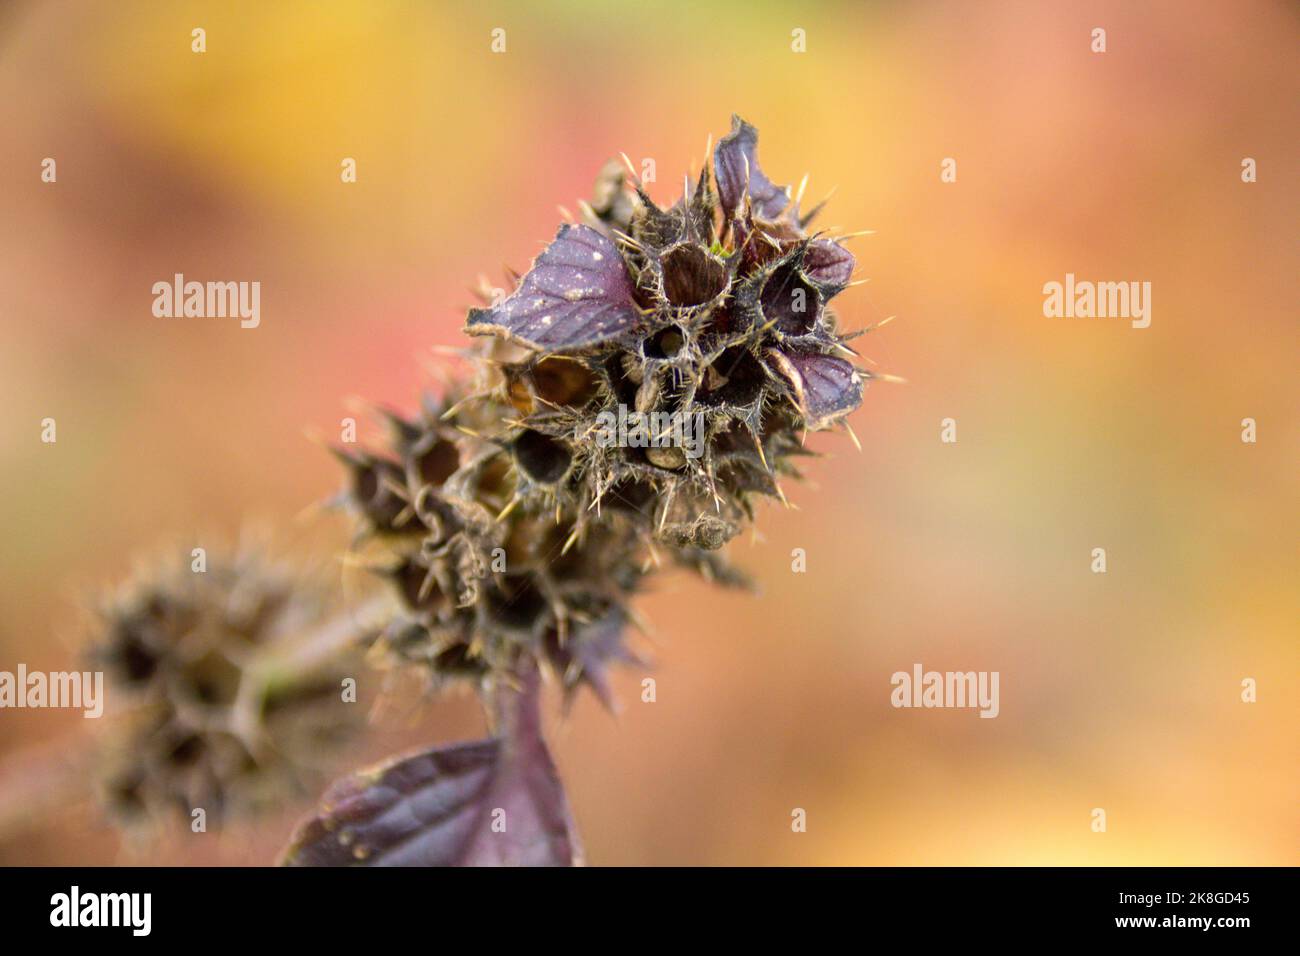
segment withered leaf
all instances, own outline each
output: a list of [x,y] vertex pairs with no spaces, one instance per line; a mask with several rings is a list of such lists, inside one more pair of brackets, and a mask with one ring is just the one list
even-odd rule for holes
[[773,369],[789,384],[795,401],[809,430],[817,430],[826,427],[854,410],[861,404],[863,385],[862,376],[850,362],[835,356],[770,349],[767,354]]
[[764,219],[776,219],[790,202],[785,188],[773,184],[761,171],[756,157],[757,130],[737,116],[732,117],[732,132],[718,142],[715,152],[714,161],[716,185],[724,213],[730,219],[740,206],[747,189],[756,213]]
[[633,299],[633,285],[618,250],[610,239],[588,226],[565,224],[538,258],[515,291],[500,304],[489,308],[470,310],[465,331],[471,334],[495,334],[535,349],[558,350],[579,349],[618,337],[632,328],[641,314]]
[[804,252],[802,267],[806,275],[812,280],[825,286],[840,287],[846,286],[850,282],[856,262],[852,253],[841,245],[828,239],[813,239],[807,246]]
[[564,866],[581,864],[581,850],[557,772],[540,733],[536,668],[523,678],[523,691],[510,694],[512,714],[502,721],[499,737],[445,748],[436,748],[384,763],[336,782],[325,794],[319,812],[298,827],[281,862],[288,866],[480,866],[485,865]]

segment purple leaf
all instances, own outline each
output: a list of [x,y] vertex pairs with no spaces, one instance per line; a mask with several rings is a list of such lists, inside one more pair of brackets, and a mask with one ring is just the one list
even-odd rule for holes
[[470,334],[496,334],[535,349],[558,350],[578,349],[619,336],[633,327],[641,313],[633,300],[633,285],[617,248],[608,238],[588,226],[564,224],[513,293],[496,307],[470,310],[466,330]]
[[802,267],[806,275],[815,282],[825,286],[844,287],[850,282],[856,263],[854,256],[848,249],[828,239],[815,239],[808,243],[804,254]]
[[756,213],[763,218],[773,220],[790,204],[785,188],[774,185],[760,170],[756,156],[757,130],[737,116],[732,116],[732,132],[718,142],[714,158],[716,184],[723,210],[728,219],[733,218],[740,206],[747,190]]
[[540,732],[538,674],[534,664],[521,676],[522,691],[500,690],[504,706],[497,738],[445,748],[437,748],[381,764],[335,782],[324,795],[319,814],[299,825],[281,862],[287,865],[312,866],[465,866],[488,865],[562,866],[581,864],[581,851],[562,787]]
[[813,353],[784,352],[773,349],[767,353],[777,371],[790,385],[795,400],[809,430],[820,430],[856,409],[861,404],[863,384],[861,374],[851,363],[838,357]]

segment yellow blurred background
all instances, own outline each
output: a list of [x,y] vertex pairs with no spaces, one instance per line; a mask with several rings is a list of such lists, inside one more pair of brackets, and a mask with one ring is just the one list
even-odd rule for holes
[[[864,285],[836,300],[848,329],[899,318],[856,344],[903,385],[874,384],[852,422],[862,454],[841,435],[818,436],[810,483],[786,489],[799,510],[764,509],[758,537],[731,546],[763,595],[721,594],[683,576],[661,578],[640,606],[654,626],[656,667],[617,675],[624,713],[615,721],[587,697],[550,734],[593,864],[1295,864],[1297,860],[1296,346],[1300,16],[1289,2],[796,4],[357,2],[7,3],[0,18],[0,669],[76,667],[76,602],[161,542],[237,532],[251,517],[276,525],[291,544],[311,536],[294,518],[341,483],[337,467],[303,432],[334,430],[353,395],[412,409],[437,345],[455,345],[476,276],[524,268],[610,155],[656,159],[655,197],[670,200],[736,111],[760,128],[763,168],[777,183],[809,178],[813,199],[838,186],[822,225],[877,231],[854,242]],[[58,815],[0,843],[2,863],[270,862],[306,803],[254,828],[125,850],[92,807]],[[180,271],[190,278],[261,281],[262,326],[242,331],[235,320],[153,318],[151,285]],[[889,675],[918,663],[929,669],[1000,671],[1001,714],[891,708]],[[1043,285],[1065,276],[1152,282],[1152,323],[1043,317]],[[480,735],[475,703],[460,697],[380,725],[352,764],[424,742]],[[0,711],[0,760],[83,733],[79,714]],[[40,443],[42,418],[57,419],[58,444]],[[1108,573],[1091,573],[1092,548],[1107,549]],[[641,703],[640,680],[657,678],[657,702]],[[806,549],[808,573],[791,573],[791,549]],[[357,160],[357,183],[340,182],[343,158]],[[956,419],[957,443],[940,442],[942,419]],[[1258,681],[1258,703],[1239,700],[1246,677]],[[1242,183],[1243,158],[1256,159],[1259,182]],[[1091,832],[1094,807],[1107,810],[1108,832]],[[1245,417],[1257,420],[1258,443],[1241,442]],[[940,182],[943,159],[957,160],[957,182]],[[57,160],[57,183],[40,181],[45,157]],[[1107,52],[1091,52],[1093,28],[1107,30]],[[794,807],[807,811],[807,833],[791,832]],[[206,30],[206,53],[190,51],[195,27]],[[506,52],[491,52],[493,29],[505,29]]]

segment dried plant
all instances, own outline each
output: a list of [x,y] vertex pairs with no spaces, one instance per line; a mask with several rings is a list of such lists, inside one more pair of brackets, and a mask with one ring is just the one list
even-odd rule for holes
[[576,864],[583,853],[541,729],[540,678],[553,674],[569,699],[584,685],[612,708],[609,668],[636,659],[627,642],[634,597],[653,571],[677,565],[726,586],[747,583],[719,550],[753,519],[761,498],[784,499],[781,479],[798,477],[806,432],[834,427],[859,405],[870,373],[858,365],[828,303],[851,283],[855,260],[839,238],[808,231],[819,208],[801,211],[802,192],[774,185],[757,164],[755,130],[737,117],[695,182],[666,210],[653,202],[629,164],[607,163],[579,223],[566,222],[508,296],[483,289],[484,307],[470,310],[466,331],[479,339],[460,353],[464,368],[442,394],[424,397],[416,415],[383,412],[387,438],[369,451],[348,443],[334,449],[348,475],[338,500],[356,517],[367,568],[385,583],[381,619],[339,610],[320,591],[263,559],[246,556],[216,563],[203,574],[156,573],[116,597],[104,610],[95,653],[139,703],[122,744],[109,752],[106,794],[118,815],[151,817],[200,805],[224,812],[254,807],[298,776],[299,758],[339,736],[337,651],[365,644],[375,665],[423,673],[432,688],[459,681],[482,694],[494,734],[486,740],[399,757],[336,782],[295,834],[282,860],[292,865]]
[[[390,440],[381,453],[340,453],[351,474],[347,499],[368,536],[383,542],[391,558],[380,568],[403,602],[376,645],[384,659],[424,665],[435,680],[470,679],[483,689],[497,724],[493,740],[405,757],[338,783],[293,840],[285,861],[301,864],[575,863],[581,854],[559,783],[540,735],[537,668],[555,671],[568,692],[586,682],[608,703],[607,666],[630,656],[624,642],[631,600],[645,576],[668,561],[729,584],[742,580],[716,552],[753,517],[758,498],[782,496],[780,478],[796,475],[804,431],[831,427],[859,405],[868,372],[857,367],[827,303],[850,284],[855,257],[836,239],[807,233],[814,214],[763,175],[756,158],[756,131],[737,117],[707,166],[674,206],[662,210],[617,163],[603,169],[581,224],[565,223],[509,296],[469,312],[467,332],[491,338],[487,348],[470,353],[473,379],[411,420],[390,414]],[[637,423],[636,440],[610,433],[629,417]],[[694,448],[681,442],[683,420],[697,425]]]

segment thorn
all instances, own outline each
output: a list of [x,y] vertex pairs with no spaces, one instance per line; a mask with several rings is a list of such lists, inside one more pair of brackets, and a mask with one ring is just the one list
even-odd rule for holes
[[413,505],[408,503],[393,517],[393,525],[399,528],[403,528],[418,516]]
[[327,500],[310,503],[300,510],[294,517],[294,522],[304,524],[312,522],[316,520],[330,508],[330,502]]
[[361,415],[369,415],[374,407],[372,404],[359,396],[351,395],[344,398],[342,404],[349,411]]
[[371,466],[374,459],[362,452],[353,452],[333,444],[325,444],[324,448],[346,466],[358,468],[366,468]]
[[484,397],[483,393],[467,396],[454,403],[438,417],[442,421],[446,421],[452,418],[464,405],[472,400]]
[[500,511],[495,520],[501,523],[517,506],[520,503],[521,499],[518,495],[514,495],[504,508]]
[[344,568],[357,568],[368,571],[382,571],[390,569],[392,562],[365,556],[351,551],[347,551],[337,555],[337,559]]
[[620,152],[620,155],[630,174],[634,183],[639,187],[642,185],[640,177],[634,165],[625,152]]
[[751,431],[751,436],[754,440],[754,442],[764,468],[770,475],[771,469],[767,462],[763,448],[757,434]]
[[792,208],[797,209],[803,198],[809,178],[809,174],[805,173],[798,186],[793,202]]
[[436,344],[429,346],[429,350],[436,353],[444,355],[449,355],[463,359],[467,359],[471,357],[469,349],[462,347]]
[[398,483],[386,474],[381,481],[381,486],[403,501],[407,502],[411,501],[408,489],[403,485]]
[[792,507],[779,483],[780,482],[774,482],[777,494],[783,505],[788,509]]
[[574,224],[575,220],[571,212],[567,208],[562,205],[558,205],[557,209],[564,221],[570,224]]
[[631,236],[619,230],[612,229],[611,233],[614,237],[638,250],[643,248],[639,242]]
[[318,447],[325,448],[329,448],[329,442],[323,435],[319,429],[313,426],[308,428],[303,428],[302,434],[305,439]]
[[844,425],[859,453],[863,451],[861,443],[850,425],[845,420]]
[[425,601],[429,596],[436,581],[435,571],[433,567],[429,567],[417,593],[417,597],[420,602]]
[[900,376],[884,373],[877,374],[872,377],[883,381],[896,384],[904,384],[908,383],[908,380]]
[[669,495],[664,505],[663,511],[656,533],[661,532],[664,526],[676,492],[676,488],[674,485],[670,490]]

